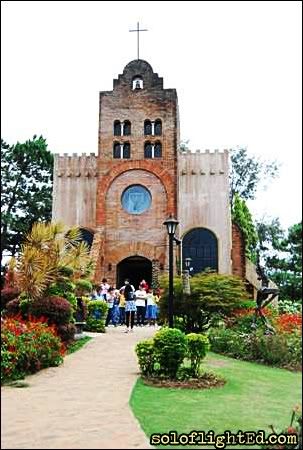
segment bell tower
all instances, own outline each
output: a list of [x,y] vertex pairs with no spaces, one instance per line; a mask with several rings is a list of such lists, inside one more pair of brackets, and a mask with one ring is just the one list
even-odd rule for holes
[[[113,83],[113,90],[100,92],[98,158],[98,173],[96,207],[96,230],[93,247],[96,263],[96,280],[106,277],[114,283],[120,281],[119,271],[125,273],[134,273],[136,258],[146,258],[155,273],[155,266],[161,271],[167,264],[167,240],[166,231],[162,224],[169,214],[177,215],[177,150],[179,143],[179,119],[176,89],[163,89],[163,81],[146,61],[138,59],[128,63],[123,72]],[[145,270],[141,263],[140,269]],[[127,261],[123,267],[123,260]]]

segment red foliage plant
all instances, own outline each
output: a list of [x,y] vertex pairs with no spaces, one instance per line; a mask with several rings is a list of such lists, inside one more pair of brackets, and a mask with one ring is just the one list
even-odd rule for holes
[[279,331],[287,333],[291,333],[295,331],[301,332],[302,328],[302,315],[300,314],[286,313],[279,315],[276,319],[276,327]]

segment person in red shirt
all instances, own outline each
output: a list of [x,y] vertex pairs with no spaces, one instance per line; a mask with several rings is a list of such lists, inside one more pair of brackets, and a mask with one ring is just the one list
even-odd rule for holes
[[139,286],[139,290],[141,286],[147,293],[149,289],[149,286],[145,280],[144,279],[140,282]]

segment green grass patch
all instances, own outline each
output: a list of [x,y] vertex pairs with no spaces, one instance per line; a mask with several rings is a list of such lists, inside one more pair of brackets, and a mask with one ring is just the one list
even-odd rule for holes
[[81,348],[88,342],[93,338],[89,336],[84,336],[84,337],[78,340],[77,340],[68,346],[67,350],[67,354],[69,354],[73,353],[77,351]]
[[[215,354],[210,352],[203,362],[203,367],[223,376],[228,381],[223,387],[201,390],[166,388],[158,388],[144,385],[142,380],[138,380],[133,390],[130,403],[134,413],[148,437],[154,433],[167,433],[174,430],[180,433],[189,433],[193,430],[204,431],[214,430],[217,435],[227,430],[236,433],[240,430],[245,431],[252,431],[265,430],[266,434],[270,433],[268,426],[272,423],[277,431],[289,425],[292,408],[301,400],[301,373],[296,373],[255,363],[241,361]],[[160,445],[156,448],[175,448],[182,449],[205,448],[209,449],[214,447],[177,445],[169,446]],[[247,449],[261,448],[257,446],[248,446]],[[240,448],[242,447],[228,446],[226,448]]]

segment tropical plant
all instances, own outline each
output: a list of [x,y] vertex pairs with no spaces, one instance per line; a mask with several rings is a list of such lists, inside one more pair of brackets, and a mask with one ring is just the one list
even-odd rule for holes
[[[25,242],[22,246],[18,266],[21,290],[26,293],[27,297],[33,300],[41,297],[53,283],[58,283],[72,280],[86,274],[88,266],[91,266],[91,260],[89,254],[89,250],[85,243],[80,241],[81,235],[79,228],[74,226],[67,231],[62,223],[37,223],[33,225],[31,232],[27,236]],[[68,272],[73,275],[67,275]]]

